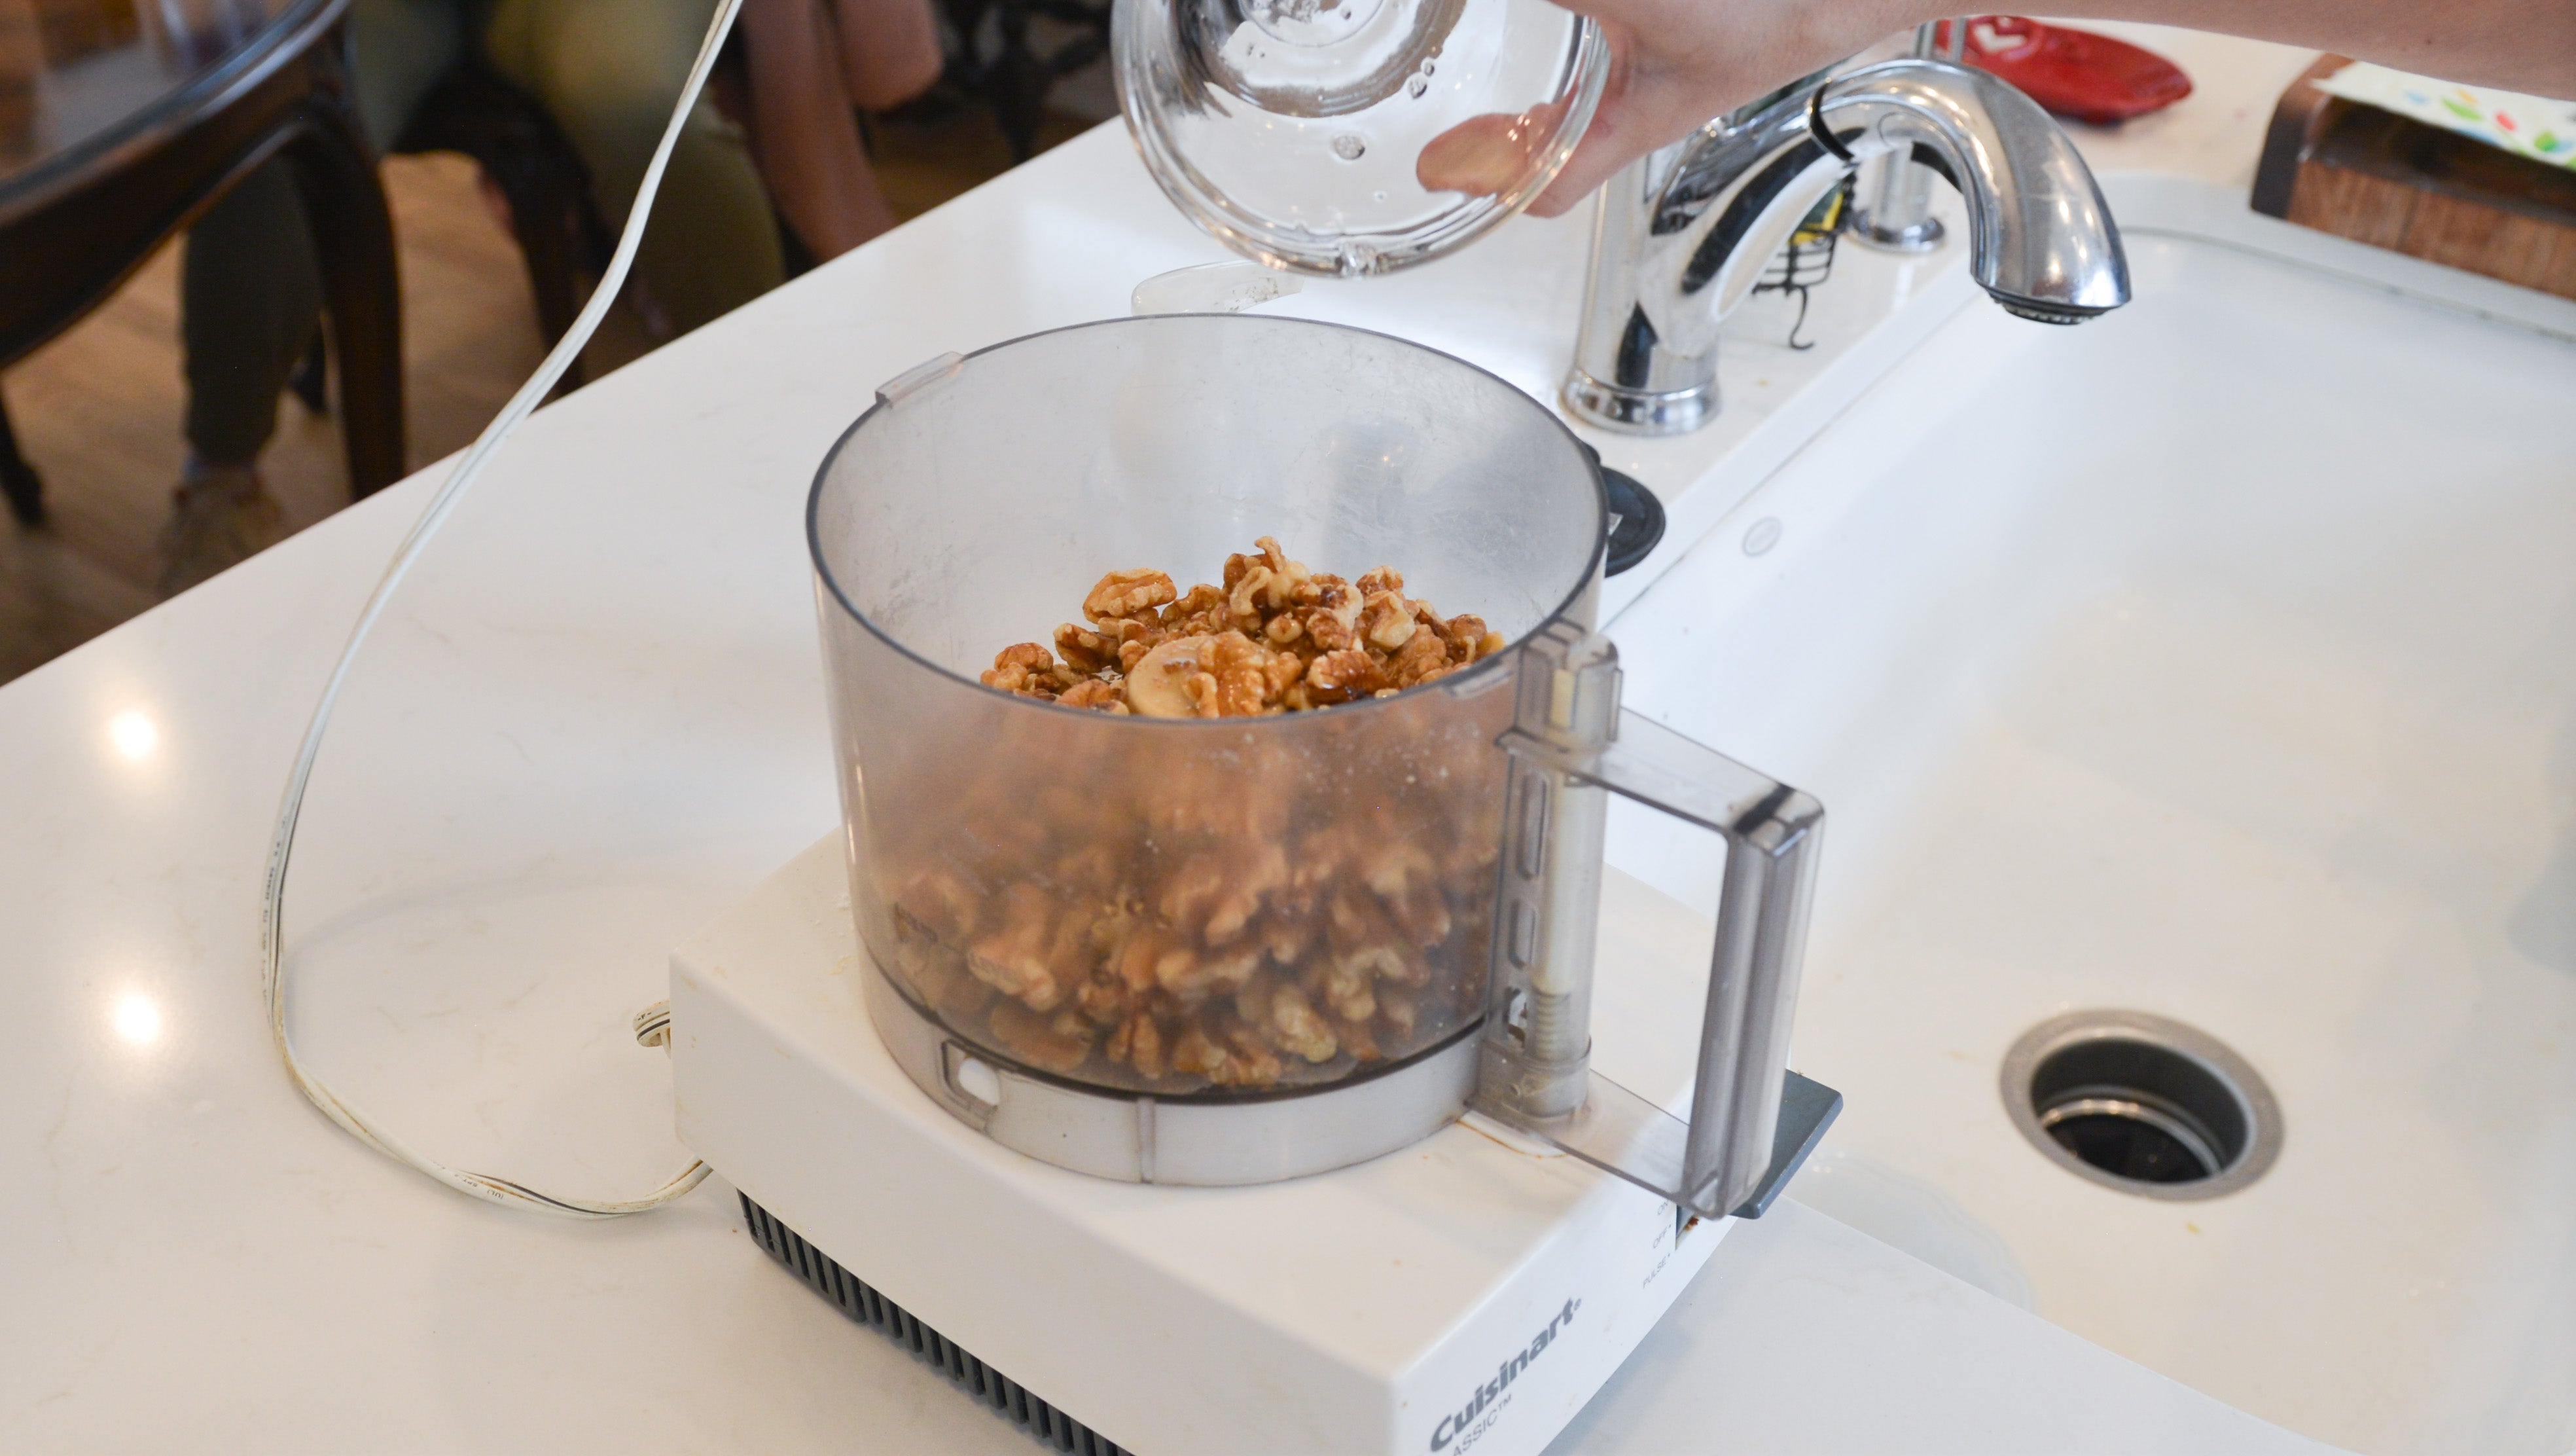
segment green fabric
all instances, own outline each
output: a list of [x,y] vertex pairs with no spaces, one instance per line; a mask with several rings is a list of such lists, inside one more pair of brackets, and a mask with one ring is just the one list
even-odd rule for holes
[[[495,69],[540,99],[589,168],[602,214],[614,222],[624,218],[715,7],[710,0],[354,0],[348,23],[350,58],[365,130],[379,153],[391,144],[430,89],[464,53],[469,16],[482,15],[485,50]],[[302,210],[285,163],[274,160],[253,172],[194,226],[185,245],[182,279],[188,441],[199,460],[216,465],[249,464],[274,434],[278,400],[320,317],[320,284]],[[691,330],[775,286],[784,274],[771,208],[739,134],[702,100],[674,152],[662,196],[637,258],[636,276],[678,329]]]
[[313,336],[322,303],[319,277],[300,202],[284,163],[272,160],[246,177],[190,230],[183,253],[181,291],[183,370],[187,386],[185,433],[196,459],[213,465],[243,465],[254,461],[275,430],[278,401],[286,381]]
[[[181,303],[188,441],[200,462],[225,466],[250,464],[274,434],[279,396],[314,335],[322,308],[319,269],[288,164],[273,159],[250,174],[193,226],[183,250]],[[428,91],[463,52],[463,31],[455,0],[355,0],[347,33],[361,119],[370,144],[382,154]]]
[[[715,0],[495,0],[485,32],[486,53],[498,72],[541,99],[582,156],[604,217],[625,217],[715,10]],[[702,97],[674,150],[664,184],[667,205],[658,208],[637,254],[636,273],[677,330],[686,333],[778,285],[785,273],[774,216],[741,134]]]

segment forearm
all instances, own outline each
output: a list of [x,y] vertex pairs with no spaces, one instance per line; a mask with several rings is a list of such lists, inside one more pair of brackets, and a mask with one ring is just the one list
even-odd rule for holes
[[[1533,210],[1548,216],[1572,206],[1622,165],[1685,134],[1706,120],[1885,37],[1946,16],[1938,0],[1557,0],[1601,22],[1614,54],[1612,76],[1594,121],[1576,155]],[[2453,80],[2557,97],[2576,97],[2576,0],[2367,0],[2050,0],[2052,14],[2177,25],[2332,51]]]

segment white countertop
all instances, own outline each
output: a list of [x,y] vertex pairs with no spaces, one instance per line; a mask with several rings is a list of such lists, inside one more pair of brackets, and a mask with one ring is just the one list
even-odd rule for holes
[[[845,1322],[756,1251],[720,1181],[657,1215],[606,1225],[556,1222],[474,1204],[362,1149],[299,1099],[272,1057],[256,987],[258,885],[275,798],[309,706],[355,611],[428,484],[418,476],[1,690],[0,980],[15,1032],[0,1082],[0,1155],[21,1174],[0,1190],[0,1447],[12,1450],[1035,1450],[881,1338]],[[1115,127],[1096,132],[543,411],[440,540],[361,671],[318,775],[290,909],[308,1057],[348,1095],[452,1161],[575,1191],[633,1194],[677,1169],[664,1064],[627,1037],[627,1014],[661,994],[662,951],[834,822],[800,515],[810,470],[880,381],[933,354],[1121,311],[1139,277],[1221,255],[1161,202]],[[2292,1450],[2302,1444],[1791,1203],[1736,1234],[1563,1450],[1783,1450]],[[2089,143],[2102,166],[2152,166],[2243,181],[2272,98],[2307,57],[2278,48],[2159,33],[2202,88],[2178,109]],[[1519,221],[1485,246],[1538,272],[1452,270],[1416,300],[1472,356],[1482,335],[1508,355],[1514,299],[1475,290],[1578,265],[1584,223]]]

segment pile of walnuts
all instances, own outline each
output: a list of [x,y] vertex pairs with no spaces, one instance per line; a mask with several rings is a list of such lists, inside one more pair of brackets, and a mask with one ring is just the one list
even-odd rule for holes
[[1256,553],[1228,556],[1221,585],[1198,584],[1183,596],[1166,573],[1144,569],[1112,570],[1086,596],[1081,610],[1089,626],[1066,622],[1055,629],[1053,649],[1033,641],[1006,647],[980,679],[988,686],[1081,708],[1162,718],[1254,716],[1327,707],[1394,693],[1438,679],[1501,649],[1504,639],[1473,614],[1442,618],[1429,603],[1404,597],[1402,576],[1384,565],[1352,582],[1289,559],[1274,538],[1262,537]]
[[995,688],[1104,712],[1205,719],[1294,714],[1276,724],[1159,735],[1056,714],[1006,713],[977,721],[971,752],[937,744],[903,771],[871,775],[863,787],[878,907],[870,948],[911,999],[963,1036],[1045,1071],[1164,1095],[1324,1084],[1441,1044],[1482,1015],[1505,773],[1494,739],[1509,720],[1511,693],[1405,695],[1366,714],[1308,712],[1429,682],[1500,651],[1503,641],[1475,616],[1441,618],[1385,567],[1351,581],[1305,569],[1265,537],[1258,553],[1229,558],[1223,584],[1178,593],[1162,572],[1114,571],[1087,595],[1082,624],[1004,651],[983,681]]

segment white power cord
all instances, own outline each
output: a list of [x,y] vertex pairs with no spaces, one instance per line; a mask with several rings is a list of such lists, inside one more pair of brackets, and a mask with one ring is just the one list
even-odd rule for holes
[[301,808],[335,703],[363,644],[403,579],[431,538],[515,430],[555,386],[596,330],[628,274],[671,154],[735,20],[742,0],[720,0],[679,99],[648,167],[605,274],[569,331],[480,435],[413,524],[366,602],[313,711],[283,796],[270,851],[262,915],[262,990],[277,1050],[290,1076],[305,1096],[341,1127],[372,1148],[466,1194],[497,1204],[575,1218],[611,1218],[649,1211],[690,1192],[710,1171],[699,1161],[641,1199],[605,1203],[555,1197],[500,1177],[455,1169],[430,1158],[375,1123],[304,1068],[288,1035],[286,985],[282,967],[284,891]]

